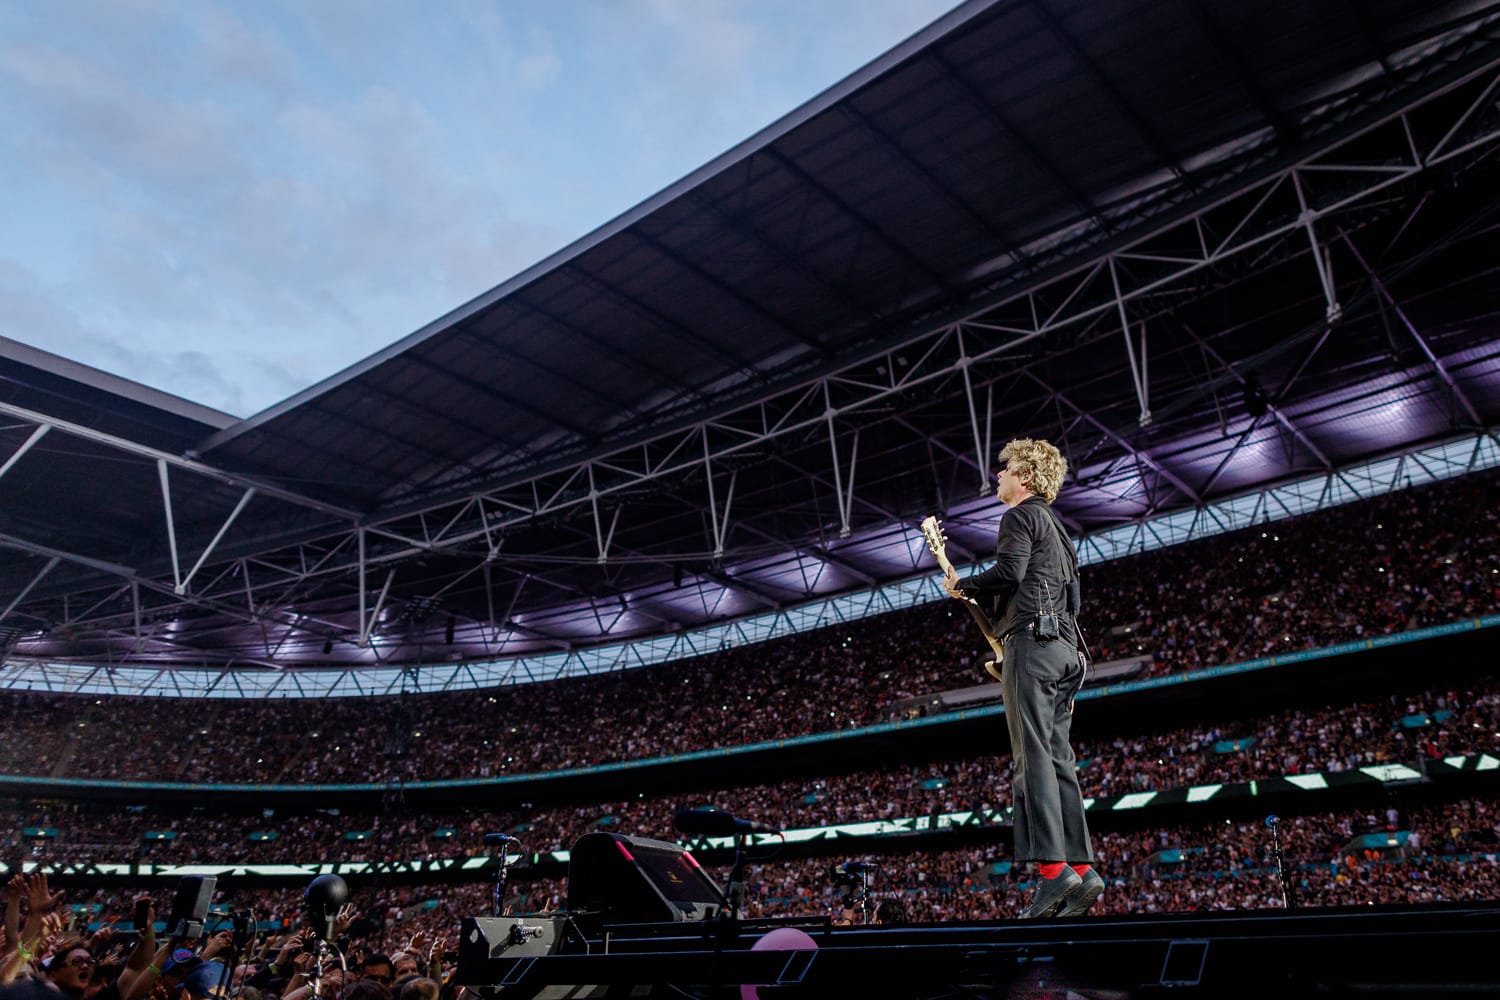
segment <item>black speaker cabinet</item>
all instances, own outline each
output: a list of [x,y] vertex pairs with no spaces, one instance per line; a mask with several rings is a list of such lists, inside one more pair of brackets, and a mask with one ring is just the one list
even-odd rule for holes
[[568,888],[568,908],[574,915],[589,914],[592,922],[635,923],[705,920],[728,908],[727,900],[716,884],[684,848],[674,843],[602,832],[583,835],[571,848]]

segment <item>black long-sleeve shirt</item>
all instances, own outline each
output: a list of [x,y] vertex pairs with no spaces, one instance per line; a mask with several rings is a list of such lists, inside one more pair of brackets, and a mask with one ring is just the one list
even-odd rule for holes
[[1062,639],[1075,646],[1077,641],[1075,616],[1081,605],[1076,556],[1065,532],[1042,498],[1033,495],[1003,515],[999,528],[995,565],[978,574],[960,580],[960,587],[966,595],[977,600],[990,614],[996,633],[1003,636],[1028,626],[1039,611],[1052,610],[1059,613]]

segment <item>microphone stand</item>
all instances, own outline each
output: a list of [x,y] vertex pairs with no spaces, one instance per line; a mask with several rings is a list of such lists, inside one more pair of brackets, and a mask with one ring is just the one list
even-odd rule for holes
[[1288,885],[1282,852],[1279,841],[1279,816],[1273,815],[1267,817],[1266,824],[1270,829],[1272,834],[1273,857],[1276,865],[1284,909],[1290,910],[1295,908],[1295,896]]
[[343,953],[327,939],[335,932],[339,914],[348,897],[347,884],[336,873],[318,876],[307,888],[305,898],[305,918],[315,943],[311,951],[313,958],[310,979],[312,987],[312,997],[317,997],[321,985],[324,958],[329,952],[337,956],[341,972],[347,978],[347,966]]
[[227,962],[222,964],[217,984],[218,991],[215,996],[228,996],[233,979],[234,971],[240,964],[240,954],[241,950],[236,942],[232,941],[228,949]]
[[323,974],[323,962],[328,946],[322,936],[315,933],[313,937],[313,960],[307,977],[311,988],[310,997],[318,997],[321,991],[321,981]]
[[492,903],[492,916],[498,918],[504,916],[504,894],[508,864],[509,845],[518,842],[516,838],[501,833],[491,833],[484,836],[485,844],[499,847],[499,864],[497,868]]
[[734,834],[735,856],[730,875],[727,897],[730,905],[731,915],[734,919],[742,919],[746,892],[745,875],[745,859],[744,854],[749,834],[742,832]]
[[728,921],[737,921],[743,918],[747,890],[745,881],[746,853],[750,836],[758,833],[781,834],[781,830],[759,823],[737,819],[716,809],[679,809],[674,820],[674,825],[677,830],[690,836],[714,837],[727,835],[733,838],[735,856],[725,896],[728,903]]
[[493,891],[492,916],[497,918],[503,916],[503,903],[506,878],[506,849],[502,844],[500,857]]
[[347,986],[347,967],[344,955],[336,946],[315,932],[313,939],[313,962],[308,977],[311,988],[310,997],[317,997],[321,988],[321,982],[324,972],[324,961],[330,955],[336,957],[344,981],[340,989],[340,995]]
[[861,925],[867,925],[871,923],[871,884],[872,870],[866,870],[861,873],[861,886],[858,898],[861,916]]
[[849,891],[842,896],[841,905],[844,911],[855,911],[859,914],[858,924],[867,925],[871,923],[872,899],[871,886],[874,868],[863,868],[852,871],[845,867],[843,871],[846,878],[857,878],[857,882],[847,884]]

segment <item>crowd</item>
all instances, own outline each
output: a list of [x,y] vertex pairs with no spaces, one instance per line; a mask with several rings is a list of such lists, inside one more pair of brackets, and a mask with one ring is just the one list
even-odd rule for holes
[[[371,814],[327,810],[280,814],[109,807],[85,802],[50,802],[43,806],[17,804],[0,813],[0,843],[13,853],[64,861],[124,861],[138,856],[152,863],[222,862],[401,861],[484,854],[483,834],[501,830],[521,837],[527,851],[563,850],[584,834],[599,829],[667,836],[677,808],[706,805],[788,829],[910,817],[1003,806],[1011,800],[1010,763],[1003,755],[982,754],[737,787],[715,787],[615,800],[453,812],[389,809]],[[1205,719],[1183,727],[1077,743],[1081,790],[1090,797],[1255,779],[1489,752],[1500,756],[1500,677],[1490,676],[1463,687],[1445,687],[1314,709],[1291,709],[1252,718]],[[56,836],[26,835],[27,830],[56,830]]]
[[[195,781],[312,783],[423,780],[536,772],[850,728],[882,720],[894,701],[979,682],[977,633],[966,615],[943,602],[674,663],[604,675],[478,691],[319,701],[291,699],[245,702],[40,696],[13,692],[0,698],[0,771],[22,775]],[[1500,473],[1491,471],[1086,567],[1086,626],[1096,661],[1147,654],[1149,674],[1181,671],[1468,618],[1500,609]]]
[[[310,931],[301,925],[301,891],[222,891],[205,924],[186,934],[166,926],[167,902],[100,891],[80,894],[52,893],[46,875],[14,876],[5,887],[3,936],[0,940],[0,987],[33,978],[43,989],[25,996],[64,994],[70,1000],[133,1000],[238,996],[252,1000],[279,997],[292,1000],[339,997],[343,1000],[432,1000],[457,994],[451,983],[460,917],[482,911],[474,887],[447,893],[447,904],[413,890],[383,891],[341,908],[328,934],[335,947],[316,970]],[[237,926],[230,911],[249,915]]]
[[[1263,909],[1286,905],[1323,906],[1491,899],[1500,893],[1500,799],[1480,798],[1402,813],[1395,808],[1287,818],[1279,831],[1286,881],[1278,869],[1264,822],[1225,822],[1101,834],[1096,837],[1097,864],[1110,883],[1093,914],[1181,912],[1210,909]],[[357,885],[333,935],[346,938],[351,970],[371,969],[387,988],[404,974],[428,975],[440,984],[453,972],[453,944],[461,917],[490,913],[489,885],[440,886]],[[1031,874],[1009,866],[1005,844],[996,842],[935,851],[906,851],[861,857],[878,866],[868,884],[873,905],[894,899],[913,921],[994,919],[1012,916],[1021,908]],[[49,954],[69,955],[81,947],[98,966],[120,967],[125,949],[110,946],[113,921],[130,921],[136,901],[116,891],[51,893],[43,876],[17,877],[7,887],[6,939],[0,945],[0,979],[27,964],[46,966]],[[290,985],[296,949],[286,950],[301,918],[303,888],[247,889],[228,887],[225,879],[215,900],[215,914],[248,910],[266,934],[240,944],[227,973],[267,997]],[[858,919],[850,880],[835,880],[830,870],[843,859],[825,857],[755,863],[747,875],[747,916],[825,915],[836,921]],[[559,877],[535,877],[523,867],[515,870],[506,902],[513,912],[545,912],[566,906],[566,882]],[[230,947],[210,916],[205,941]],[[1367,848],[1360,835],[1375,832],[1394,846]],[[31,914],[56,914],[44,926]]]
[[[972,622],[947,602],[641,671],[484,691],[326,702],[112,699],[10,693],[0,698],[0,771],[29,776],[295,783],[402,781],[528,773],[854,727],[882,720],[896,701],[978,681]],[[1486,473],[1087,568],[1088,616],[1096,660],[1145,655],[1149,674],[1180,671],[1477,616],[1500,609],[1500,474]],[[413,860],[493,853],[482,841],[491,830],[517,835],[522,853],[554,851],[597,829],[672,840],[675,810],[700,804],[791,828],[1001,807],[1011,800],[1007,759],[983,754],[738,787],[450,813],[420,811],[387,801],[378,813],[117,807],[85,800],[13,801],[0,812],[0,853],[6,860],[200,862]],[[1415,902],[1493,898],[1500,894],[1500,799],[1478,798],[1455,803],[1290,817],[1278,826],[1288,878],[1280,878],[1261,821],[1096,832],[1097,864],[1111,884],[1094,913],[1151,913],[1232,908]],[[1500,677],[1461,682],[1428,672],[1423,690],[1248,717],[1228,706],[1167,731],[1079,734],[1079,778],[1086,797],[1500,751]],[[109,920],[129,917],[136,901],[110,890],[57,896],[36,879],[8,884],[0,980],[32,974],[78,999],[109,982],[104,1000],[145,1000],[153,977],[194,981],[193,967],[221,966],[247,997],[307,1000],[295,952],[301,891],[220,887],[219,908],[249,908],[270,931],[235,953],[178,953],[110,939]],[[452,942],[461,917],[489,912],[488,884],[431,886],[357,885],[353,910],[343,914],[358,1000],[436,1000],[452,970]],[[978,835],[979,843],[937,851],[878,841],[873,896],[915,920],[988,919],[1018,913],[1031,875],[1009,861],[1004,837]],[[835,883],[826,858],[760,862],[750,873],[748,915],[818,914],[851,920],[848,880]],[[566,903],[565,881],[522,864],[513,868],[509,904],[517,913],[556,910]]]
[[[1304,907],[1479,900],[1500,898],[1500,803],[1490,800],[1424,810],[1408,817],[1346,813],[1285,820],[1280,836],[1292,904]],[[1090,915],[1163,913],[1215,909],[1262,909],[1284,907],[1283,886],[1272,854],[1270,833],[1262,821],[1220,823],[1095,836],[1096,866],[1110,883]],[[1025,908],[1032,874],[1004,868],[1008,852],[998,845],[874,857],[881,867],[870,886],[876,898],[898,898],[913,921],[1009,918]],[[764,865],[750,893],[759,916],[841,912],[848,887],[834,883],[826,860]],[[1359,832],[1385,833],[1394,822],[1426,846],[1405,851],[1345,850]],[[1179,860],[1161,861],[1164,853]]]

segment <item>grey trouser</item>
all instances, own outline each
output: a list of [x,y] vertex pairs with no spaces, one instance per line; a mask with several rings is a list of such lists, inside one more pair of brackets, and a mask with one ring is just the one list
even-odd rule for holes
[[1014,759],[1014,808],[1015,858],[1019,861],[1090,863],[1093,859],[1076,769],[1076,759],[1069,743],[1071,720],[1070,704],[1080,685],[1082,670],[1073,645],[1064,639],[1039,644],[1027,629],[1005,638],[1002,687],[1007,725]]

